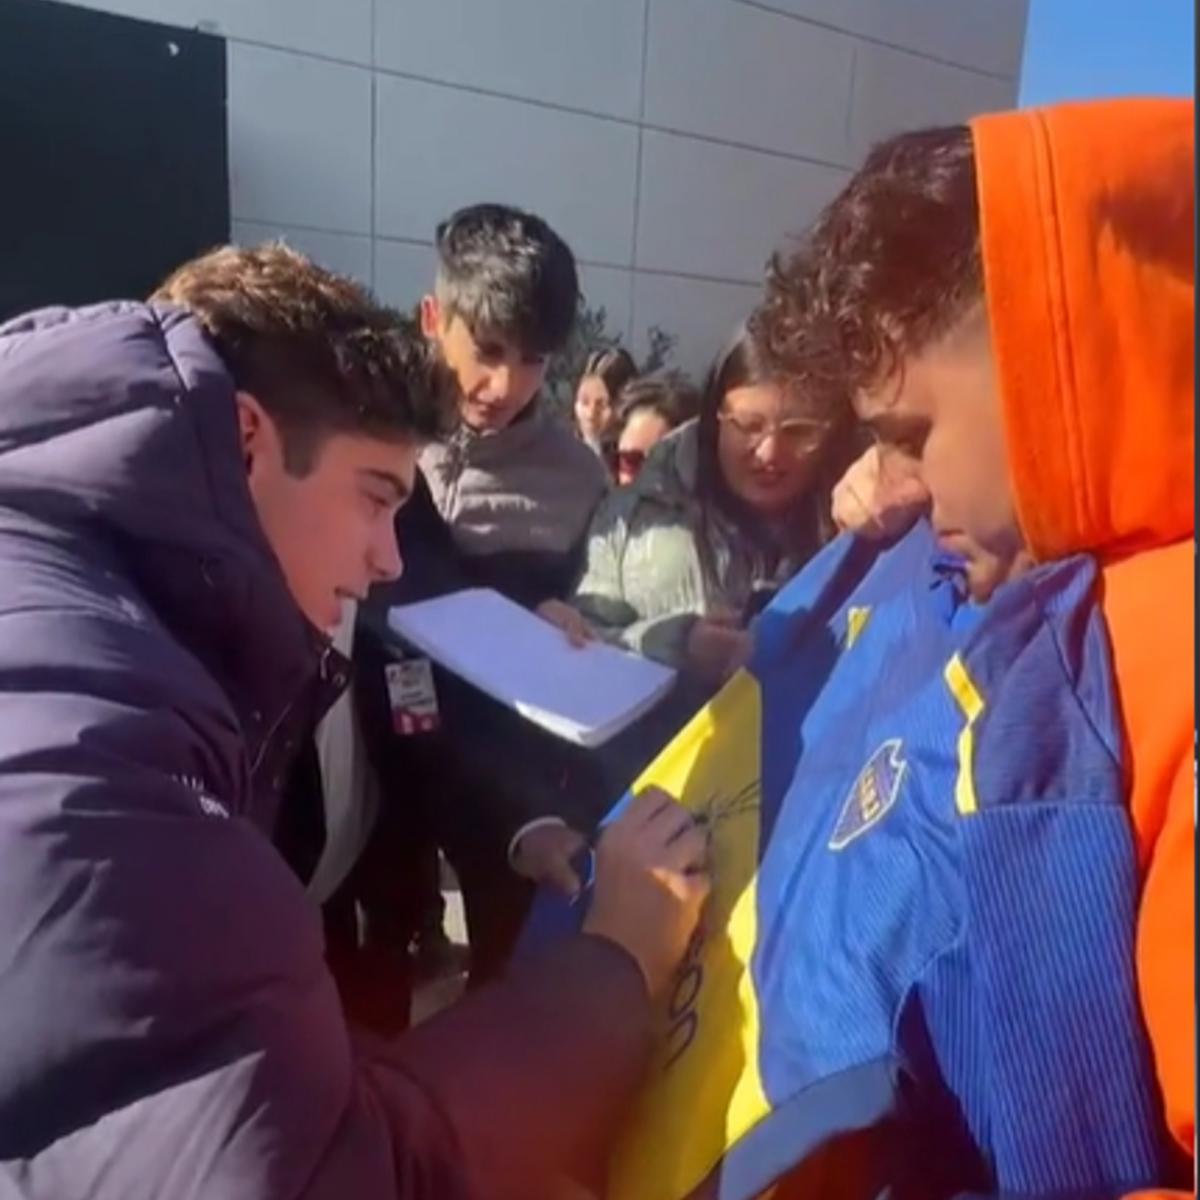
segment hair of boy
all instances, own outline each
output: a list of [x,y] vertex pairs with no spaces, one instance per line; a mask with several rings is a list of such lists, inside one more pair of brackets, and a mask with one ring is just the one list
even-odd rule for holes
[[637,365],[629,352],[622,347],[617,346],[594,351],[587,356],[583,369],[581,378],[593,376],[599,378],[604,384],[611,399],[615,401],[622,389],[638,376]]
[[700,399],[699,393],[690,379],[680,371],[669,370],[656,372],[635,378],[624,385],[617,397],[618,424],[623,427],[636,412],[651,412],[662,418],[670,431],[698,414]]
[[984,296],[974,146],[966,125],[905,133],[877,145],[860,169],[790,252],[776,254],[769,264],[765,300],[750,322],[752,331],[765,356],[781,374],[795,381],[813,383],[816,392],[839,404],[893,376],[908,357],[921,352],[950,328]]
[[548,355],[558,351],[566,344],[576,321],[580,296],[575,259],[568,245],[541,218],[513,207],[496,204],[479,204],[457,211],[436,229],[437,270],[434,292],[445,315],[462,319],[475,338],[494,337],[529,355]]
[[254,396],[279,427],[286,470],[299,477],[313,469],[322,443],[334,434],[352,434],[392,440],[428,441],[445,433],[453,417],[452,388],[425,341],[405,326],[399,313],[378,304],[360,284],[327,270],[279,242],[248,248],[225,246],[195,258],[173,272],[150,298],[189,309],[210,338],[238,388]]

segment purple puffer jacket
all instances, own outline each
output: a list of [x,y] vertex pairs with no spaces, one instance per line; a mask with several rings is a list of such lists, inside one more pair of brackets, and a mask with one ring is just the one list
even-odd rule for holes
[[345,683],[345,666],[300,616],[256,521],[240,453],[232,381],[196,323],[182,311],[125,302],[82,310],[43,310],[0,327],[0,1196],[134,1200],[139,1197],[333,1200],[542,1196],[547,1179],[600,1146],[644,1069],[650,1011],[637,965],[613,944],[585,936],[378,1052],[351,1042],[324,959],[318,913],[268,839],[294,745]]

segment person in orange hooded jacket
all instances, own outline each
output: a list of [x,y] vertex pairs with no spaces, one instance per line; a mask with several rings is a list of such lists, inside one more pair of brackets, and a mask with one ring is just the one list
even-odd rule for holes
[[851,400],[877,442],[834,494],[838,523],[867,535],[892,533],[919,510],[927,512],[943,548],[965,560],[971,595],[981,601],[1030,565],[1088,551],[1098,562],[1129,760],[1129,803],[1143,885],[1136,934],[1138,987],[1162,1095],[1166,1127],[1183,1159],[1195,1155],[1194,889],[1194,107],[1192,102],[1145,99],[1073,104],[980,117],[969,125],[903,135],[881,145],[796,247],[772,261],[765,303],[752,322],[757,337],[783,372]]

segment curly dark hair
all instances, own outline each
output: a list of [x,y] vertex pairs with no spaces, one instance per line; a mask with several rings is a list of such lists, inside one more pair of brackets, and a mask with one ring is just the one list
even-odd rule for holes
[[776,253],[768,268],[765,300],[751,320],[751,332],[768,360],[787,377],[806,382],[833,404],[848,402],[859,390],[877,385],[956,323],[984,295],[975,161],[971,133],[965,125],[906,133],[878,145],[846,187],[787,252]]
[[280,242],[248,248],[224,246],[191,260],[172,273],[149,299],[188,308],[210,337],[238,387],[254,395],[279,425],[287,470],[300,476],[312,469],[321,443],[335,433],[352,433],[389,439],[431,440],[445,432],[453,419],[453,387],[425,341],[405,324],[402,315],[376,302],[368,291],[354,281],[326,270]]

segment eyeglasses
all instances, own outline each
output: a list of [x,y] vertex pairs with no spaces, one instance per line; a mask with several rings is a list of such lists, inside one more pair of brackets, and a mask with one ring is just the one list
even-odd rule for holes
[[823,423],[797,418],[776,422],[757,417],[741,417],[721,411],[717,416],[719,421],[745,442],[748,450],[755,451],[770,436],[775,436],[785,453],[795,457],[803,457],[819,449],[825,438],[829,426]]

